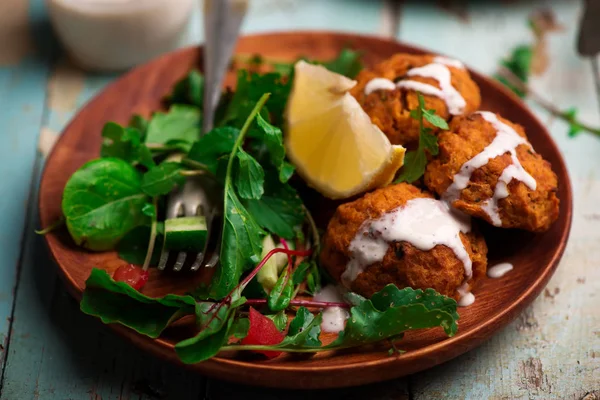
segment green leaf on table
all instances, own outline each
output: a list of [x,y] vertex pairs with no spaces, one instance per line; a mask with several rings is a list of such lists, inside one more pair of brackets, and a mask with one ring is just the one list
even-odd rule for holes
[[344,75],[350,78],[355,78],[363,68],[363,65],[360,52],[345,48],[339,54],[334,60],[321,63],[329,70]]
[[276,172],[272,170],[265,170],[265,176],[264,193],[260,199],[256,200],[246,200],[244,203],[248,211],[253,217],[256,222],[265,229],[281,237],[292,240],[295,236],[295,227],[303,222],[305,214],[302,201],[293,187],[286,183],[281,183]]
[[191,364],[200,362],[212,357],[218,353],[221,347],[227,343],[234,319],[230,317],[232,312],[239,307],[245,302],[245,298],[240,296],[239,290],[234,290],[230,298],[221,303],[205,302],[200,302],[196,304],[196,318],[199,331],[194,337],[181,341],[175,345],[175,349],[181,361],[187,364]]
[[287,182],[294,173],[295,167],[291,164],[285,161],[285,148],[283,142],[282,130],[272,125],[259,114],[256,121],[259,128],[253,132],[259,132],[258,137],[265,145],[269,153],[271,163],[276,168],[279,173],[279,178],[282,183]]
[[191,143],[199,139],[200,135],[201,115],[200,109],[193,106],[176,104],[171,107],[167,113],[158,112],[153,115],[149,123],[146,139],[146,143],[155,144],[166,144],[171,141],[175,140],[179,140]]
[[[323,348],[331,349],[357,346],[380,341],[389,338],[393,338],[408,330],[441,326],[447,335],[452,336],[456,333],[458,316],[455,301],[432,291],[427,293],[427,301],[423,301],[423,292],[412,295],[413,289],[407,288],[401,290],[390,288],[391,284],[375,295],[376,301],[369,300],[353,293],[348,293],[347,298],[353,306],[350,310],[350,316],[346,323],[345,329],[341,332],[336,340]],[[403,291],[409,294],[398,293]],[[397,300],[401,304],[396,304]]]
[[236,172],[234,175],[234,182],[239,196],[244,199],[260,199],[264,192],[264,171],[261,165],[250,155],[241,148],[239,148],[236,156],[238,162]]
[[[531,71],[531,67],[534,53],[532,46],[528,45],[520,45],[513,49],[509,57],[501,61],[501,65],[511,72],[525,84],[528,82]],[[526,93],[512,84],[500,73],[495,75],[495,78],[502,83],[520,97],[525,97]]]
[[286,309],[289,305],[292,299],[294,287],[290,275],[289,269],[285,268],[283,272],[279,277],[269,294],[267,304],[271,311],[276,312]]
[[570,137],[574,137],[585,129],[577,122],[577,114],[578,110],[573,107],[565,111],[564,114],[569,125],[568,136]]
[[195,106],[202,110],[203,103],[204,83],[204,77],[198,70],[191,70],[187,75],[175,84],[172,94],[166,100],[171,104],[186,104]]
[[197,141],[193,145],[188,155],[188,158],[206,165],[211,172],[217,174],[218,159],[225,154],[231,153],[236,140],[240,133],[239,129],[227,126],[215,128],[203,136]]
[[65,217],[68,229],[75,243],[90,250],[103,251],[113,249],[119,240],[128,232],[137,226],[147,224],[149,219],[142,210],[149,200],[148,196],[141,190],[141,174],[126,161],[116,158],[101,158],[85,164],[71,176],[64,189],[62,203],[62,210]]
[[98,317],[105,323],[118,323],[152,338],[158,337],[165,328],[172,322],[185,315],[194,313],[195,301],[191,296],[182,296],[170,294],[160,298],[151,298],[142,294],[124,282],[116,282],[104,270],[93,268],[91,273],[86,282],[86,287],[80,305],[81,311],[87,314]]
[[104,125],[102,132],[103,142],[101,149],[101,157],[112,157],[121,159],[133,164],[138,163],[150,168],[155,165],[150,151],[143,142],[141,133],[138,129],[129,127],[125,128],[114,122],[109,122]]
[[296,315],[290,324],[287,335],[281,343],[275,347],[295,348],[310,347],[320,347],[321,345],[319,338],[321,331],[322,314],[318,313],[316,317],[305,307],[301,307],[297,310]]
[[268,315],[265,316],[267,317],[273,321],[276,327],[279,331],[283,331],[285,330],[287,326],[287,322],[288,318],[285,310],[282,310],[276,314]]
[[[143,225],[135,228],[128,232],[117,244],[116,249],[120,258],[132,264],[141,265],[144,263],[150,237],[151,227],[147,225]],[[157,265],[160,257],[164,235],[164,222],[157,222],[157,230],[156,241],[150,263],[150,265]]]
[[185,177],[180,173],[182,169],[181,164],[172,162],[164,162],[159,165],[152,168],[143,175],[141,189],[147,194],[152,197],[165,195],[171,192],[176,186],[184,183]]

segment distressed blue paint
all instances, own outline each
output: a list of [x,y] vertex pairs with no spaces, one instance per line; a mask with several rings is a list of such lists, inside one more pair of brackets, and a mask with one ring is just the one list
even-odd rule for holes
[[[3,194],[0,198],[0,251],[3,265],[0,269],[0,344],[6,348],[5,341],[9,333],[10,324],[18,266],[29,195],[32,183],[31,179],[34,166],[37,140],[44,110],[45,87],[48,74],[47,55],[41,54],[34,56],[29,56],[17,65],[8,67],[0,67],[0,122],[3,144],[0,148],[0,171],[2,171],[2,182]],[[39,7],[32,7],[31,11],[33,20],[37,20],[40,11]],[[0,363],[4,361],[4,347],[0,352]],[[43,43],[51,46],[50,42]]]

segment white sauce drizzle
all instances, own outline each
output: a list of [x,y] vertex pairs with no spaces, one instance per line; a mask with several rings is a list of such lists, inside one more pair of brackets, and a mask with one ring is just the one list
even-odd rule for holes
[[[343,330],[345,326],[345,322],[349,316],[348,310],[344,308],[335,306],[336,307],[326,307],[322,313],[323,317],[321,325],[321,329],[326,332],[337,333]],[[332,285],[327,285],[320,290],[312,299],[316,301],[337,302],[343,303],[344,299],[340,289]]]
[[465,67],[463,63],[457,60],[450,58],[442,56],[436,56],[433,60],[434,63],[442,64],[459,69],[465,69]]
[[429,198],[417,198],[408,201],[405,205],[382,215],[377,219],[365,221],[350,244],[349,249],[351,257],[342,276],[342,282],[347,286],[371,264],[382,261],[389,248],[391,242],[407,241],[420,250],[427,251],[438,245],[444,245],[451,249],[464,266],[466,281],[472,276],[472,262],[460,238],[460,232],[470,232],[470,218],[466,215],[450,209],[447,203]]
[[500,278],[513,269],[513,265],[509,263],[500,263],[498,264],[488,268],[487,272],[487,276],[490,278]]
[[392,81],[388,79],[384,78],[374,78],[367,83],[364,90],[365,95],[368,95],[375,91],[382,90],[388,90],[390,91],[396,89],[396,84]]
[[481,152],[462,165],[458,173],[454,175],[453,182],[446,191],[443,197],[447,202],[452,202],[458,199],[462,190],[467,187],[473,172],[477,169],[485,165],[492,159],[506,153],[511,153],[512,164],[506,167],[499,178],[495,188],[493,196],[482,204],[482,208],[490,218],[494,226],[502,226],[502,222],[498,212],[498,201],[508,196],[508,184],[514,179],[521,181],[531,190],[536,190],[536,181],[522,166],[517,157],[516,149],[519,145],[524,144],[531,147],[527,140],[506,124],[500,121],[494,113],[480,110],[479,114],[497,130],[494,140]]
[[465,307],[469,306],[474,303],[475,299],[475,297],[468,289],[468,283],[465,282],[462,286],[457,289],[457,291],[460,295],[461,296],[458,302],[458,306],[463,307]]
[[388,79],[384,78],[375,78],[369,81],[365,86],[364,93],[368,95],[377,90],[393,90],[397,87],[421,92],[423,94],[437,97],[444,100],[449,111],[453,115],[459,115],[463,113],[467,103],[460,93],[452,86],[451,79],[451,73],[447,66],[460,68],[464,68],[460,62],[442,57],[435,57],[440,60],[424,66],[411,69],[407,72],[407,76],[420,76],[434,79],[438,81],[440,88],[424,83],[411,80],[403,80],[395,83]]

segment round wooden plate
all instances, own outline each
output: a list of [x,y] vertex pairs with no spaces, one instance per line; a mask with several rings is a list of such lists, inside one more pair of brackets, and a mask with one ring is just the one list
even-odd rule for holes
[[[572,208],[572,194],[566,167],[558,149],[546,130],[521,101],[491,79],[471,71],[473,77],[481,89],[483,108],[501,113],[506,118],[523,125],[535,150],[551,163],[559,179],[560,216],[550,231],[540,234],[498,229],[484,229],[490,250],[490,265],[503,261],[514,263],[515,269],[500,279],[486,279],[474,293],[477,299],[472,306],[460,309],[459,334],[448,339],[439,328],[408,333],[401,344],[406,354],[389,356],[384,347],[372,347],[350,352],[324,353],[312,357],[287,355],[268,361],[223,355],[189,367],[199,372],[223,379],[264,386],[294,388],[325,388],[357,385],[404,376],[440,364],[477,346],[511,321],[538,296],[552,275],[564,251],[571,224]],[[175,82],[193,68],[201,66],[202,48],[188,48],[162,57],[131,71],[110,85],[81,110],[65,130],[47,161],[41,184],[39,203],[42,226],[47,226],[61,216],[61,199],[64,186],[71,174],[85,162],[99,156],[101,127],[109,120],[125,124],[133,113],[147,115],[161,107],[161,100],[171,89]],[[421,49],[385,39],[356,35],[321,32],[258,34],[241,38],[237,47],[239,53],[256,53],[275,58],[293,60],[302,55],[315,59],[331,59],[345,46],[363,51],[365,64],[370,65],[399,52],[424,53]],[[75,246],[65,229],[45,235],[51,252],[70,292],[79,300],[92,267],[100,267],[112,272],[123,263],[114,252],[100,254],[87,252]],[[111,327],[140,347],[171,362],[179,363],[173,348],[174,343],[191,333],[187,326],[168,328],[160,339],[153,340],[120,326]],[[154,270],[143,293],[152,296],[160,296],[170,292],[183,293],[203,278],[201,274],[181,276],[170,272],[160,275]],[[227,76],[227,85],[235,84],[235,74]]]

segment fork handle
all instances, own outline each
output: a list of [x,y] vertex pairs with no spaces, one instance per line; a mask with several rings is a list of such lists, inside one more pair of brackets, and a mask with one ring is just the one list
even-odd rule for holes
[[205,40],[203,62],[205,79],[203,105],[203,134],[213,129],[214,116],[221,94],[221,87],[224,76],[230,62],[248,4],[248,0],[204,0],[204,26]]

